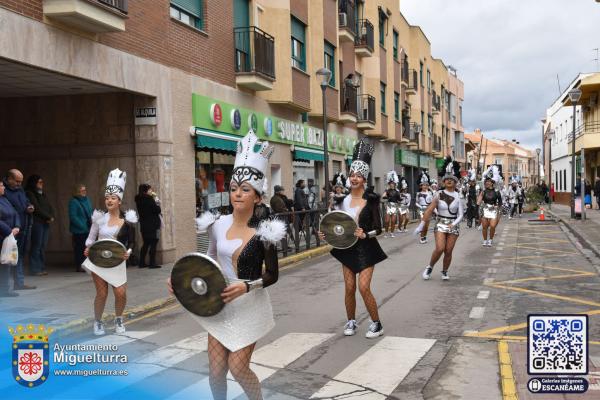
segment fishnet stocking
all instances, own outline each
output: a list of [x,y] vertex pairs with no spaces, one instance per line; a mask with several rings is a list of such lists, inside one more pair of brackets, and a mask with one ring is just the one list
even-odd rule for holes
[[356,300],[355,296],[356,288],[356,274],[349,268],[342,266],[345,285],[345,304],[347,315],[347,320],[355,320]]
[[117,287],[113,287],[113,291],[115,298],[115,312],[116,316],[122,316],[123,313],[125,308],[127,296],[126,298],[126,284],[121,285],[123,286]]
[[210,335],[208,336],[209,375],[209,382],[214,400],[226,400],[227,396],[227,383],[226,379],[228,368],[228,364],[229,350],[226,348],[217,340]]
[[96,321],[101,321],[108,293],[108,283],[92,272],[93,281],[96,289],[96,295],[94,301],[94,314]]
[[447,234],[444,254],[443,265],[443,271],[448,271],[449,268],[452,260],[452,256],[454,247],[458,238],[458,236],[453,234]]
[[379,321],[379,319],[377,303],[371,291],[370,286],[374,269],[374,267],[369,267],[359,272],[359,290],[372,321]]
[[493,239],[495,235],[496,226],[498,225],[498,219],[495,219],[490,221],[490,239]]
[[229,368],[233,376],[243,389],[249,400],[263,400],[260,382],[254,372],[250,368],[250,360],[256,344],[252,344],[242,349],[232,353],[230,353],[228,358]]
[[446,234],[441,232],[435,232],[435,248],[431,256],[429,266],[433,268],[439,259],[444,252],[446,247]]

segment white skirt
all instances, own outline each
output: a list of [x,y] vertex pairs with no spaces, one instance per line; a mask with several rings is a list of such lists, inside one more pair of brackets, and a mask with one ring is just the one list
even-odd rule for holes
[[105,281],[114,287],[119,287],[123,285],[127,282],[126,265],[126,261],[124,261],[116,267],[110,268],[102,268],[97,266],[90,261],[88,257],[82,264],[82,266],[87,272],[91,273],[93,272]]
[[207,332],[221,343],[224,347],[233,352],[237,351],[254,343],[267,334],[275,325],[270,297],[267,289],[256,289],[237,298],[230,303],[226,304],[224,308],[216,315],[209,317],[202,317],[192,314],[194,318]]

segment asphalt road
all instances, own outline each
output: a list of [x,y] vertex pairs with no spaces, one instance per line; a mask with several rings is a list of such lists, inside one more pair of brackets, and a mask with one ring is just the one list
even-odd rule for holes
[[[572,313],[591,312],[589,329],[591,366],[600,365],[600,316],[600,282],[597,269],[580,252],[560,226],[530,223],[524,218],[501,221],[493,248],[481,247],[481,232],[463,227],[454,254],[449,281],[442,281],[440,275],[441,264],[437,265],[430,281],[422,281],[421,274],[429,259],[433,246],[432,234],[428,244],[422,245],[410,233],[380,240],[389,259],[376,266],[372,287],[379,304],[385,336],[370,341],[364,337],[370,321],[361,299],[357,294],[359,334],[346,338],[342,334],[345,317],[341,267],[329,254],[282,270],[279,282],[270,289],[277,325],[258,345],[253,367],[262,381],[265,397],[271,399],[445,399],[502,399],[503,382],[499,364],[499,341],[508,342],[512,357],[512,381],[521,398],[526,398],[525,345],[527,315],[534,313]],[[206,338],[200,326],[177,304],[128,323],[129,340],[120,347],[129,355],[129,375],[94,391],[94,398],[127,398],[132,391],[141,391],[147,398],[208,399]],[[82,380],[66,392],[55,393],[57,398],[75,398],[93,384]],[[232,381],[229,394],[233,398],[242,392]],[[88,335],[71,339],[79,343],[94,339]],[[599,395],[600,385],[587,394]],[[504,382],[505,390],[510,390],[510,381]],[[101,339],[110,342],[114,335]]]

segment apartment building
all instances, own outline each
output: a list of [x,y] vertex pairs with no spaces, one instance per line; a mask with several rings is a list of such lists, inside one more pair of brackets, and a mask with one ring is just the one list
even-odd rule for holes
[[103,185],[108,171],[117,167],[129,173],[124,208],[134,207],[133,198],[139,183],[149,183],[157,190],[162,201],[165,226],[161,234],[159,257],[165,263],[195,248],[194,219],[197,207],[206,209],[229,205],[226,189],[233,166],[236,140],[252,128],[262,140],[268,140],[276,147],[268,176],[270,197],[274,185],[283,185],[290,194],[297,179],[313,179],[318,186],[324,187],[323,92],[315,70],[325,66],[333,73],[325,90],[330,174],[347,170],[354,144],[362,137],[369,137],[376,147],[372,176],[377,190],[383,190],[385,173],[394,167],[413,181],[420,167],[433,171],[446,153],[461,158],[462,121],[460,117],[463,95],[462,82],[442,61],[432,58],[428,39],[420,28],[409,24],[400,11],[398,1],[324,0],[159,0],[152,3],[122,0],[0,0],[0,114],[0,170],[17,167],[26,174],[42,173],[51,200],[58,213],[50,237],[49,258],[64,261],[70,258],[67,206],[74,182],[85,182],[95,207],[103,207]]

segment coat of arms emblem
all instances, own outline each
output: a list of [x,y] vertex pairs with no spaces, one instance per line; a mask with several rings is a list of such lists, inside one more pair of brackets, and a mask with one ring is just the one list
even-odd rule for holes
[[50,361],[49,352],[49,344],[48,339],[53,330],[52,328],[47,328],[43,325],[36,325],[30,324],[25,327],[19,324],[15,329],[9,326],[9,332],[13,336],[12,351],[12,371],[14,379],[20,384],[27,387],[33,387],[38,386],[46,381],[49,375],[49,365]]

